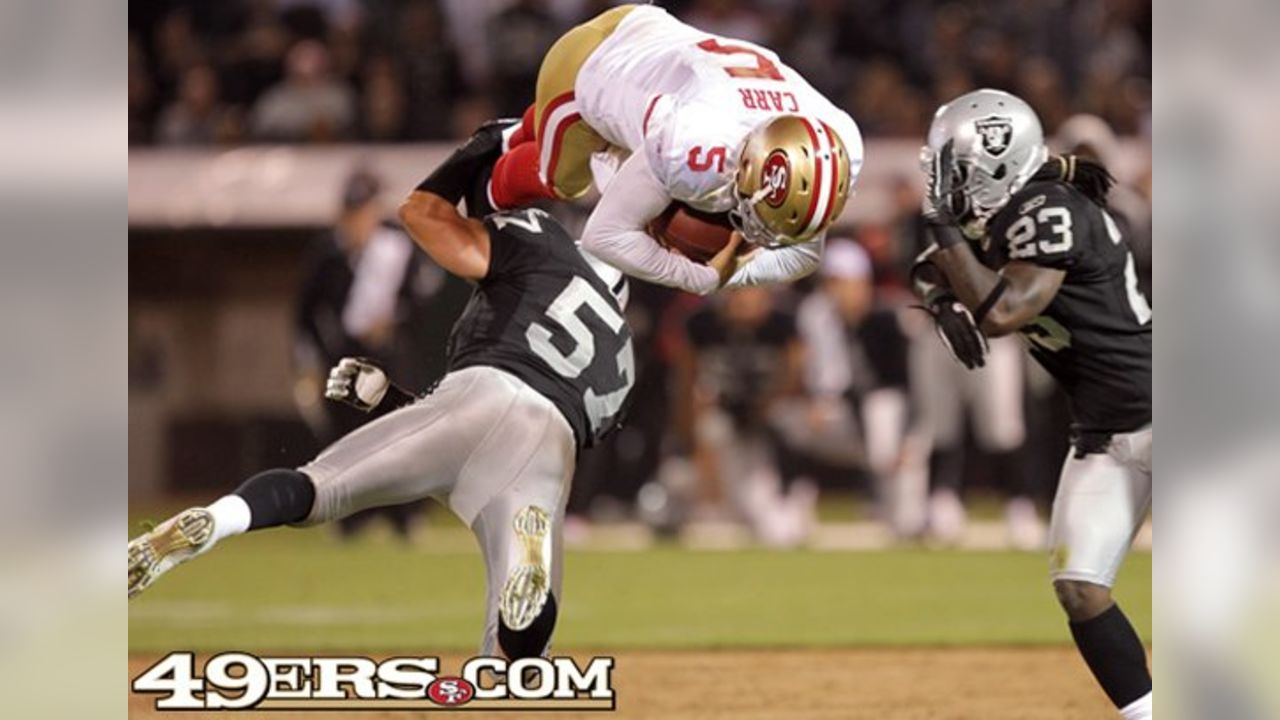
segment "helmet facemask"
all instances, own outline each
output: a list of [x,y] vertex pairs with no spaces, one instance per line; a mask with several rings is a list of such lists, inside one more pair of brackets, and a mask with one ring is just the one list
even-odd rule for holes
[[757,214],[754,207],[769,192],[769,188],[763,188],[750,196],[737,194],[735,207],[728,210],[728,218],[732,226],[743,236],[746,241],[758,246],[768,248],[776,248],[789,244],[790,240],[786,236],[772,231]]
[[987,223],[1026,184],[1048,157],[1039,120],[1032,109],[1021,99],[1004,92],[984,89],[963,95],[940,108],[931,125],[926,146],[922,148],[921,162],[932,184],[938,154],[950,144],[950,164],[947,188],[951,213],[967,237],[978,240],[985,232]]
[[[1000,163],[990,167],[974,161],[971,157],[953,156],[946,185],[947,209],[967,237],[977,239],[983,236],[988,220],[1002,209],[1025,182],[1010,182],[1008,164]],[[927,145],[921,148],[921,163],[929,184],[933,186],[935,169],[934,153]]]

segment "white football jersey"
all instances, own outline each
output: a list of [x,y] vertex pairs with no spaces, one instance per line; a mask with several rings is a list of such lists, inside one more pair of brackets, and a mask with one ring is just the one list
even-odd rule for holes
[[821,95],[772,51],[751,43],[713,35],[679,22],[660,7],[642,6],[632,11],[582,65],[575,84],[575,98],[583,120],[611,143],[632,152],[645,151],[651,169],[673,198],[708,212],[725,212],[735,204],[732,189],[738,151],[746,135],[762,122],[777,115],[805,115],[825,122],[841,137],[850,158],[851,185],[862,165],[863,147],[860,133],[852,118]]

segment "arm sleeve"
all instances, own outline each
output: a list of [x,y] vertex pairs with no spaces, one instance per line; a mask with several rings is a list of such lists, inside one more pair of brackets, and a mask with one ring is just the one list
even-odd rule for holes
[[825,242],[825,232],[814,239],[806,242],[779,248],[762,248],[754,252],[745,263],[740,266],[727,283],[727,287],[735,287],[787,282],[807,276],[816,270],[820,264]]
[[649,222],[663,212],[672,200],[664,187],[650,170],[644,153],[633,153],[609,184],[587,222],[583,232],[582,245],[584,249],[632,277],[702,295],[712,293],[719,286],[719,276],[713,268],[693,261],[664,247],[647,234],[646,227]]

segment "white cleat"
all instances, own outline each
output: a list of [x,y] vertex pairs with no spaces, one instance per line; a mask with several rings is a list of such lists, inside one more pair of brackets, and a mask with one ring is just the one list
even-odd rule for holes
[[165,521],[153,529],[129,542],[128,597],[132,598],[139,594],[172,568],[195,557],[204,551],[212,538],[214,522],[212,514],[204,508],[190,508]]
[[550,589],[550,573],[549,569],[551,520],[547,512],[536,506],[528,506],[517,513],[513,521],[513,528],[524,548],[524,561],[511,572],[503,588],[499,601],[500,612],[503,622],[509,630],[520,631],[527,629],[541,613],[547,601]]

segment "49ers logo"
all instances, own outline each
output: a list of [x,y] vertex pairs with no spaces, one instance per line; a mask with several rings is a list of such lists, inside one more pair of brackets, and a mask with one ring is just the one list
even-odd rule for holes
[[775,208],[782,206],[788,194],[790,177],[790,163],[785,151],[778,149],[769,154],[762,165],[761,176],[761,187],[769,192],[762,198],[766,204]]
[[439,705],[457,706],[466,704],[474,697],[475,689],[471,682],[459,677],[440,677],[430,684],[427,689],[427,694],[431,701]]

